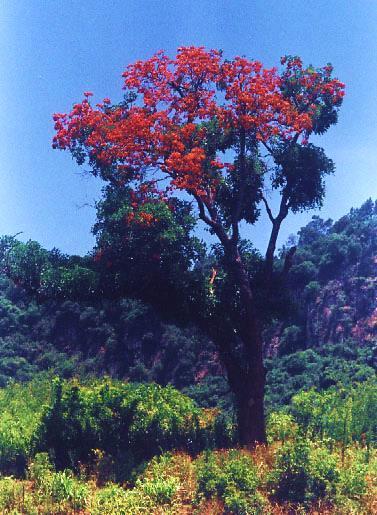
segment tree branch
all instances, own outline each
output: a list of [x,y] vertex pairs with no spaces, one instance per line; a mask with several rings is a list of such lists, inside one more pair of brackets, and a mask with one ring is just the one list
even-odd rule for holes
[[[223,226],[218,222],[217,215],[213,207],[203,201],[203,199],[193,191],[190,192],[196,200],[198,206],[200,219],[210,226],[223,244],[226,247],[229,243],[229,239]],[[210,215],[209,217],[206,213],[206,207]]]
[[246,137],[245,130],[241,128],[240,135],[240,152],[239,156],[240,172],[240,177],[239,192],[238,197],[233,210],[232,217],[232,242],[237,244],[239,237],[239,221],[244,201],[245,192],[246,186],[246,174],[245,163],[246,141]]
[[264,202],[266,209],[268,215],[271,222],[274,223],[275,221],[275,219],[270,208],[266,199],[264,196],[264,195],[261,196],[263,202]]
[[264,146],[272,157],[274,157],[274,152],[270,146],[264,141],[262,141],[263,146]]
[[265,258],[265,265],[266,279],[268,284],[271,283],[273,272],[273,267],[274,255],[276,247],[277,240],[282,222],[288,214],[289,208],[286,197],[283,192],[278,215],[274,219],[272,223],[272,229]]

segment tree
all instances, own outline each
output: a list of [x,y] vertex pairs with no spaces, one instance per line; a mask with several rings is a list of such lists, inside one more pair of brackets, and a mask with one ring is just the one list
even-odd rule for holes
[[[196,204],[198,217],[218,239],[223,273],[220,280],[216,281],[216,266],[208,277],[208,296],[214,295],[225,281],[234,298],[228,299],[230,312],[223,311],[221,323],[208,312],[208,331],[218,346],[237,403],[240,442],[245,445],[265,440],[264,407],[263,403],[265,378],[261,324],[253,281],[248,268],[240,232],[241,221],[253,225],[259,220],[261,208],[265,208],[271,223],[271,234],[264,262],[264,296],[274,297],[274,280],[277,275],[274,257],[280,226],[290,211],[294,213],[320,206],[324,195],[324,175],[333,172],[333,165],[322,149],[308,142],[311,134],[322,134],[337,121],[337,113],[344,94],[344,85],[332,76],[331,64],[321,68],[305,67],[299,57],[286,57],[281,60],[282,70],[264,68],[260,62],[242,57],[224,60],[220,51],[194,47],[181,47],[173,60],[161,50],[150,59],[129,65],[123,75],[125,95],[122,102],[113,105],[108,97],[94,106],[90,103],[91,92],[85,92],[83,101],[74,105],[70,114],[54,114],[56,134],[53,143],[54,148],[68,149],[79,164],[89,163],[92,173],[119,189],[128,188],[132,195],[130,207],[135,211],[141,225],[148,226],[155,221],[154,214],[143,208],[151,199],[171,205],[174,194],[180,196],[184,191]],[[273,213],[267,193],[268,189],[280,191],[280,204],[277,214]],[[286,275],[294,250],[290,250],[281,273]],[[135,213],[128,213],[125,220],[134,219]]]
[[[191,234],[196,222],[189,203],[178,199],[171,199],[168,205],[151,192],[141,206],[133,201],[134,196],[131,188],[121,188],[110,185],[105,189],[103,198],[97,203],[97,221],[93,229],[97,239],[97,244],[94,250],[94,259],[100,280],[100,291],[107,297],[136,296],[153,305],[157,303],[165,306],[164,314],[174,318],[178,315],[177,308],[182,312],[187,288],[181,284],[191,282],[191,264],[200,260],[205,254],[205,248],[198,238]],[[147,217],[151,217],[152,223]]]

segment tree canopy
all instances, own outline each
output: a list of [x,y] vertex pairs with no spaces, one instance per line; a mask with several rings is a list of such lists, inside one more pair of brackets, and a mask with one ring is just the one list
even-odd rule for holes
[[[56,133],[53,144],[56,148],[69,149],[80,164],[88,160],[94,173],[113,183],[130,186],[133,198],[131,205],[135,210],[149,200],[151,194],[168,202],[174,191],[184,190],[197,199],[201,217],[221,235],[232,227],[236,234],[239,220],[254,222],[258,215],[257,205],[261,202],[264,181],[269,172],[272,189],[281,188],[285,208],[297,211],[320,204],[323,196],[322,174],[332,170],[331,163],[318,148],[308,144],[309,135],[324,133],[337,120],[337,112],[344,94],[344,84],[331,77],[332,67],[328,65],[322,68],[305,67],[298,57],[283,57],[281,70],[265,68],[260,62],[240,57],[225,61],[220,51],[197,47],[181,47],[173,60],[161,51],[149,59],[129,65],[123,74],[125,95],[121,103],[112,104],[108,97],[93,107],[90,102],[91,92],[85,92],[85,100],[74,105],[70,114],[54,114]],[[141,223],[153,223],[153,215],[148,210],[137,213]],[[259,150],[260,144],[275,160],[271,170]],[[126,215],[132,218],[136,214],[131,212]]]

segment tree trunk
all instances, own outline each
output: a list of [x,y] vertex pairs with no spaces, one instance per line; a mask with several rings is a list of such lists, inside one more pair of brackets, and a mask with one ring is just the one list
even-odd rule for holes
[[265,371],[263,365],[253,364],[247,374],[241,374],[239,380],[239,384],[234,390],[236,401],[239,442],[241,446],[253,447],[257,443],[266,443],[264,403]]
[[244,319],[238,335],[242,344],[242,358],[238,358],[231,370],[224,360],[227,371],[229,383],[236,400],[237,415],[240,444],[244,446],[252,447],[257,443],[265,443],[266,439],[264,407],[265,371],[263,360],[263,344],[253,296],[247,272],[237,251],[228,262],[233,273],[236,283],[239,287],[241,300],[244,311]]

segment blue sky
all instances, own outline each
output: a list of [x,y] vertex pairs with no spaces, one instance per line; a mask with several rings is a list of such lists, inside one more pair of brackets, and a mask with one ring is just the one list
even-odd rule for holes
[[[373,0],[247,0],[122,0],[4,0],[0,12],[0,155],[1,171],[0,206],[0,234],[13,234],[22,231],[22,239],[35,239],[47,248],[58,247],[69,253],[86,253],[94,243],[90,231],[95,216],[94,201],[100,197],[101,183],[83,173],[72,160],[69,154],[52,150],[51,143],[53,133],[52,112],[66,112],[76,100],[80,100],[84,90],[94,91],[96,100],[108,96],[114,100],[121,98],[121,74],[128,63],[148,57],[157,50],[163,49],[172,54],[180,45],[199,45],[222,49],[227,57],[242,55],[261,60],[268,66],[277,65],[282,54],[298,54],[307,62],[319,66],[331,62],[339,79],[346,83],[346,98],[341,110],[339,123],[317,141],[336,163],[336,175],[327,179],[327,194],[321,216],[336,219],[368,198],[377,198],[376,162],[377,158],[377,3]],[[307,222],[315,212],[289,218],[282,232],[280,243]],[[247,234],[260,249],[265,245],[268,222],[265,218]]]

